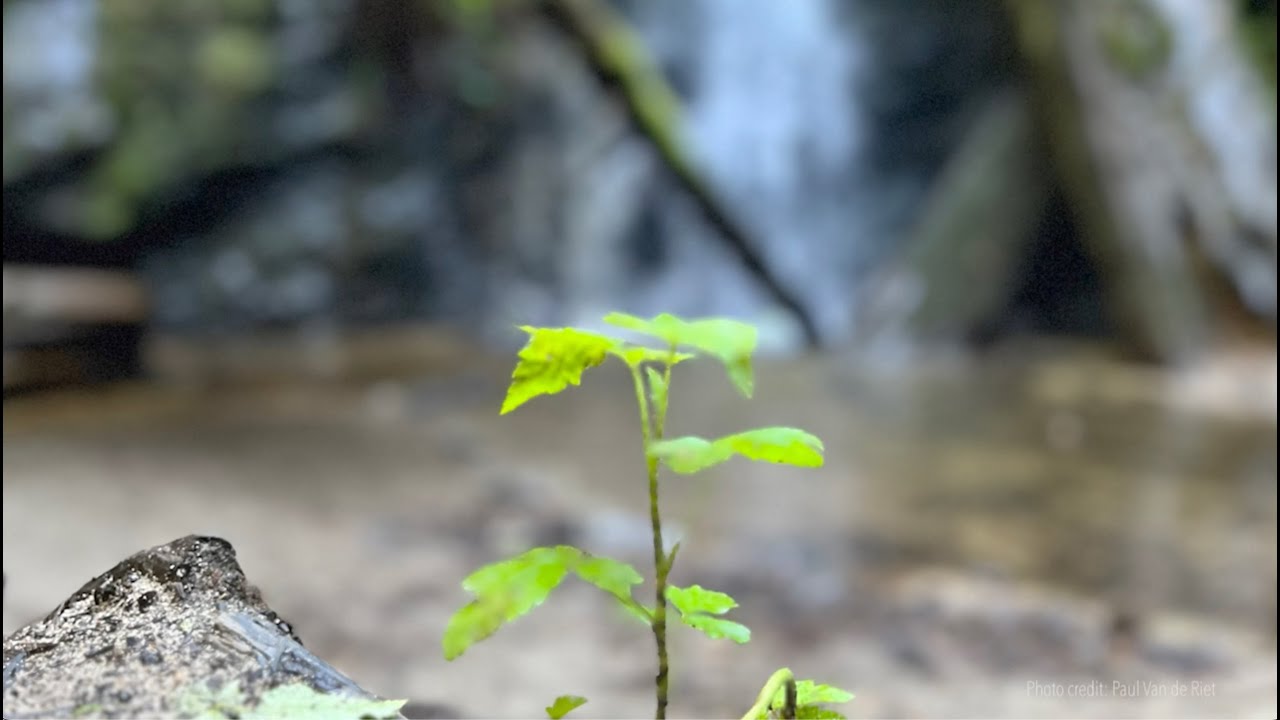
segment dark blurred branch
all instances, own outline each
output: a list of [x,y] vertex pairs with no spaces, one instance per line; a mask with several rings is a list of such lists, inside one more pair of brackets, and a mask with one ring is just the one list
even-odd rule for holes
[[807,343],[816,347],[820,339],[813,317],[794,294],[781,283],[754,248],[746,230],[738,224],[692,165],[677,136],[677,123],[680,113],[679,100],[659,72],[652,65],[639,41],[625,22],[605,3],[598,0],[543,0],[538,5],[545,15],[572,37],[583,50],[593,70],[622,100],[635,126],[651,144],[679,184],[693,199],[705,217],[747,269],[799,322]]

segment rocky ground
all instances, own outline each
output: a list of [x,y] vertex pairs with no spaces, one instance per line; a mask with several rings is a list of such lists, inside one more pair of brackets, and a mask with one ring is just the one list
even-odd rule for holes
[[[757,402],[742,405],[712,367],[676,377],[675,433],[728,431],[765,423],[801,425],[827,440],[828,466],[816,472],[735,463],[709,478],[666,480],[665,511],[683,545],[675,580],[731,591],[743,606],[734,616],[754,629],[753,642],[741,647],[678,632],[673,650],[675,716],[738,716],[777,665],[855,690],[852,717],[1274,717],[1276,685],[1275,398],[1259,401],[1238,367],[1220,376],[1160,376],[1099,360],[1024,366],[996,358],[980,369],[925,369],[909,374],[842,367],[830,360],[766,364],[759,370]],[[47,613],[79,586],[133,552],[197,532],[232,541],[245,573],[310,649],[374,693],[411,699],[410,716],[532,717],[558,693],[587,695],[586,717],[642,717],[651,714],[651,638],[590,588],[568,582],[545,606],[448,664],[438,647],[447,616],[467,599],[457,582],[476,566],[537,543],[566,542],[645,565],[648,539],[633,410],[622,377],[605,367],[573,393],[497,417],[508,362],[500,357],[387,380],[348,374],[347,380],[153,384],[7,399],[4,414],[5,635]]]

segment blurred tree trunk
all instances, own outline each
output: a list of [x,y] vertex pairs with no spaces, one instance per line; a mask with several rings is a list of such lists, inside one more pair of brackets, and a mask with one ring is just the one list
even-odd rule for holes
[[968,342],[1004,311],[1019,280],[1020,266],[1039,217],[1045,212],[1050,194],[1050,179],[1025,93],[1005,89],[986,100],[934,183],[904,244],[903,253],[868,285],[859,319],[864,344],[877,350],[899,351],[913,343],[954,344]]
[[[1241,3],[1166,0],[1005,0],[1032,86],[1033,99],[1059,181],[1063,184],[1084,239],[1107,277],[1109,296],[1122,332],[1147,358],[1168,362],[1186,359],[1212,340],[1225,312],[1233,310],[1273,332],[1276,315],[1277,183],[1274,79],[1261,70],[1266,62],[1251,62],[1241,23]],[[1274,54],[1274,7],[1270,38]]]

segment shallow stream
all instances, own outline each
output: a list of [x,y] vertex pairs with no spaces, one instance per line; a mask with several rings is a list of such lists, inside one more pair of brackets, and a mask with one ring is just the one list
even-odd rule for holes
[[[754,628],[754,642],[740,647],[679,633],[673,650],[674,716],[738,716],[777,665],[855,690],[850,717],[1274,716],[1276,685],[1276,410],[1275,353],[1239,354],[1178,374],[1125,365],[1089,348],[1044,348],[894,368],[872,367],[830,357],[758,363],[756,401],[742,402],[712,364],[675,375],[671,432],[715,434],[767,423],[803,426],[827,441],[827,467],[814,471],[734,462],[705,478],[666,477],[663,493],[669,532],[683,543],[674,580],[733,592],[742,605],[735,617]],[[606,365],[565,396],[537,400],[505,418],[497,414],[511,363],[417,331],[339,346],[335,359],[309,380],[287,370],[294,351],[259,350],[255,382],[223,369],[160,382],[7,399],[4,411],[4,633],[48,611],[84,582],[136,550],[199,531],[231,540],[248,574],[311,649],[374,691],[466,717],[533,717],[559,693],[586,694],[590,717],[649,717],[652,638],[589,589],[568,583],[543,607],[450,664],[440,658],[439,639],[449,613],[466,600],[457,583],[473,567],[536,543],[568,542],[647,566],[649,538],[633,396],[624,373]]]

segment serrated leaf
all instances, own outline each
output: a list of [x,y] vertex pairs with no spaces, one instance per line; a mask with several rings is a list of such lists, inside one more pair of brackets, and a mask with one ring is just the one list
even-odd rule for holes
[[286,720],[292,718],[299,720],[359,720],[365,718],[379,720],[398,717],[400,709],[406,704],[406,700],[379,700],[321,693],[303,682],[276,687],[263,694],[257,706],[241,716],[242,720]]
[[603,363],[610,351],[617,347],[620,341],[600,334],[573,328],[539,328],[524,326],[520,328],[530,335],[530,339],[518,355],[519,359],[500,414],[506,414],[538,395],[558,393],[571,385],[579,385],[583,371]]
[[452,661],[472,645],[490,636],[504,625],[527,613],[542,603],[570,572],[614,596],[623,607],[646,623],[652,623],[651,616],[632,598],[631,587],[642,582],[643,578],[631,565],[611,559],[593,556],[571,545],[534,548],[518,556],[482,567],[463,580],[462,587],[477,597],[452,616],[446,628],[442,642],[445,658]]
[[710,441],[694,436],[689,436],[652,442],[648,450],[651,455],[658,458],[673,471],[682,474],[692,474],[724,462],[737,454],[752,460],[779,463],[802,467],[820,467],[823,463],[823,444],[819,438],[798,428],[770,427],[746,431]]
[[702,632],[710,638],[715,639],[727,638],[739,644],[744,644],[750,641],[750,629],[739,623],[708,615],[701,614],[681,615],[682,622]]
[[556,698],[552,705],[545,708],[546,713],[551,720],[559,720],[573,710],[583,705],[587,702],[586,698],[579,696],[562,695]]
[[666,597],[681,614],[704,613],[715,615],[721,615],[738,606],[737,602],[728,594],[706,589],[697,584],[684,588],[669,585],[666,590]]
[[724,318],[705,318],[690,321],[665,313],[648,320],[624,313],[611,313],[604,318],[605,323],[661,339],[671,347],[692,347],[719,358],[739,393],[750,398],[754,388],[751,361],[757,342],[757,329],[749,324]]
[[452,615],[443,634],[442,648],[445,659],[451,661],[462,655],[469,647],[490,636],[509,620],[508,608],[493,600],[473,600],[461,608]]
[[574,569],[580,578],[613,595],[624,602],[632,600],[632,586],[643,583],[643,576],[632,566],[623,562],[603,557],[589,556],[581,560]]
[[853,694],[840,688],[829,685],[816,683],[810,680],[801,680],[796,683],[797,695],[797,705],[808,705],[822,703],[832,703],[836,704],[848,702],[854,698]]
[[583,555],[582,551],[568,546],[533,548],[520,556],[483,567],[464,580],[462,587],[478,597],[453,615],[446,628],[442,642],[445,658],[450,661],[461,655],[467,648],[494,633],[503,625],[516,619],[540,605],[561,582]]

